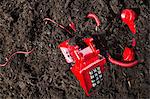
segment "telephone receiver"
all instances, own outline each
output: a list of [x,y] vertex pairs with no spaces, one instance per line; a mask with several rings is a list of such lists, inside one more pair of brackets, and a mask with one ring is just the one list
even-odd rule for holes
[[[122,67],[132,67],[138,64],[140,62],[137,60],[135,60],[135,53],[133,49],[133,48],[125,47],[124,52],[123,50],[123,54],[122,58],[123,58],[122,60],[124,61],[120,61],[113,58],[109,55],[108,56],[108,60],[112,63],[118,65]],[[121,13],[121,18],[124,23],[128,26],[133,35],[136,33],[135,23],[134,22],[137,16],[137,14],[131,9],[124,9]],[[132,40],[132,47],[134,47],[136,45],[136,41],[134,37]]]

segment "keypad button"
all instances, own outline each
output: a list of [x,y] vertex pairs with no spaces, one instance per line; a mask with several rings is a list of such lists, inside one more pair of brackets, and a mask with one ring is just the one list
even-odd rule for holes
[[98,75],[97,73],[94,74],[96,78]]
[[96,85],[96,83],[93,83],[92,86],[95,87]]
[[93,71],[90,71],[89,74],[92,75],[93,73]]
[[99,80],[99,77],[96,77],[96,80]]
[[94,77],[94,75],[90,76],[91,78],[92,80]]
[[99,77],[102,78],[102,74],[100,74]]
[[97,67],[97,70],[100,71],[100,67]]
[[98,79],[97,84],[100,84],[100,81]]
[[101,71],[98,71],[98,74],[101,74]]
[[96,82],[94,81],[96,80],[92,80],[92,83]]
[[97,71],[96,69],[93,70],[95,74]]

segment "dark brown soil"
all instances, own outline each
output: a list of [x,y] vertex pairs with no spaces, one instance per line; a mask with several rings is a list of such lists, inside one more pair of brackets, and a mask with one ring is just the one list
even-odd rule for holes
[[[149,78],[150,54],[150,21],[149,16],[150,18],[149,0],[0,0],[0,63],[5,63],[4,58],[9,54],[13,52],[21,50],[24,51],[28,51],[35,47],[36,49],[33,53],[27,56],[21,54],[14,57],[11,63],[4,67],[0,67],[0,99],[86,99],[84,98],[91,99],[146,99],[150,98],[150,82]],[[131,8],[138,13],[138,17],[135,22],[136,24],[137,32],[135,37],[137,41],[137,45],[135,49],[136,52],[140,52],[142,54],[139,58],[144,59],[144,63],[138,65],[132,68],[127,68],[129,69],[119,67],[108,62],[106,66],[106,70],[104,74],[104,78],[102,86],[100,86],[98,91],[90,97],[87,97],[77,81],[69,69],[69,67],[66,63],[64,58],[57,46],[61,42],[69,38],[71,36],[64,33],[66,32],[53,24],[49,24],[49,30],[43,21],[43,17],[49,17],[62,24],[66,26],[69,24],[69,18],[71,18],[76,24],[79,35],[82,35],[82,33],[86,33],[95,38],[97,47],[102,50],[101,51],[104,56],[107,50],[112,54],[117,54],[116,50],[121,48],[119,46],[125,47],[126,45],[130,46],[132,37],[131,33],[126,25],[121,22],[120,15],[120,11],[126,8]],[[95,31],[93,26],[91,25],[85,27],[81,24],[85,21],[84,16],[89,12],[95,12],[101,20],[101,25],[97,32]],[[92,21],[88,21],[88,22],[93,24]]]

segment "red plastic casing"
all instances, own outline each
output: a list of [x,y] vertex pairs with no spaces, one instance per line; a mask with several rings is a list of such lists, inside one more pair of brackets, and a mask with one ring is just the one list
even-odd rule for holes
[[93,41],[93,38],[86,38],[82,40],[86,43],[87,47],[83,49],[78,49],[80,48],[76,45],[69,45],[69,40],[62,42],[59,46],[59,47],[64,55],[67,62],[72,64],[72,67],[70,68],[72,72],[80,83],[80,85],[84,90],[87,96],[91,96],[90,95],[94,90],[97,86],[98,85],[101,83],[102,79],[102,74],[104,71],[104,64],[106,63],[106,59],[102,56],[100,55],[100,51],[95,48],[95,46],[92,41]]
[[131,61],[135,60],[135,54],[133,49],[131,48],[125,47],[123,54],[123,60],[126,61]]
[[137,14],[131,9],[124,9],[121,13],[121,18],[124,23],[127,24],[132,33],[135,34],[136,32],[135,23],[134,22],[137,16]]

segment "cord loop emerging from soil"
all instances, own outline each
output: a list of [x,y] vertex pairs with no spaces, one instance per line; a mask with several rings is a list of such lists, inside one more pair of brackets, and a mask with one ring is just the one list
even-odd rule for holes
[[4,67],[5,66],[9,63],[13,56],[15,56],[17,54],[30,54],[36,49],[34,48],[31,50],[26,52],[22,51],[18,51],[10,55],[8,59],[6,56],[5,60],[7,61],[3,64],[0,64],[0,67]]

